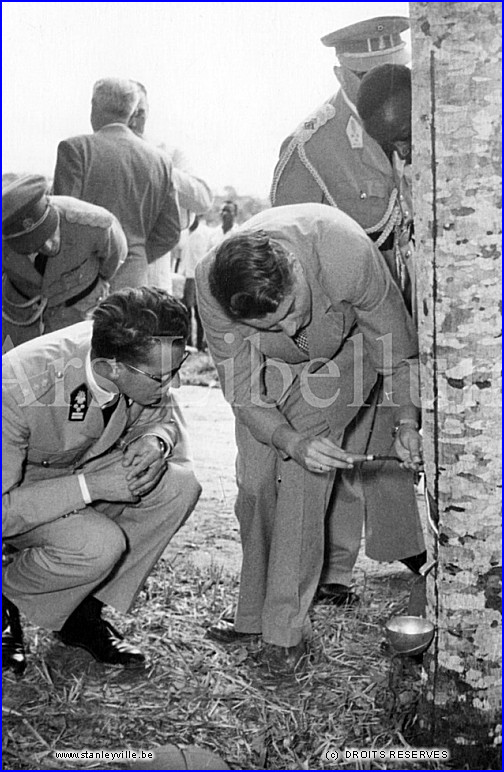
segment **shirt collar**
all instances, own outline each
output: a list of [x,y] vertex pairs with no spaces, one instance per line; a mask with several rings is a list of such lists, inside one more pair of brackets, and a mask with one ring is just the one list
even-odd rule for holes
[[98,403],[101,408],[112,401],[117,397],[117,392],[112,392],[103,388],[97,383],[92,367],[91,362],[90,351],[87,352],[85,363],[85,373],[90,390],[94,398]]

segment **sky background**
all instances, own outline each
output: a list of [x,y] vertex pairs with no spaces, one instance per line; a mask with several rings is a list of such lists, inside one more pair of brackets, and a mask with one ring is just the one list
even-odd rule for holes
[[332,69],[336,63],[334,50],[321,45],[320,37],[339,28],[366,18],[384,15],[409,15],[407,2],[204,2],[2,2],[3,34],[3,172],[52,174],[59,140],[91,131],[89,120],[92,85],[97,79],[108,76],[129,77],[143,82],[149,92],[150,114],[146,131],[152,140],[182,149],[194,173],[203,178],[217,192],[231,184],[239,193],[267,197],[281,141],[309,114],[336,90],[337,84]]

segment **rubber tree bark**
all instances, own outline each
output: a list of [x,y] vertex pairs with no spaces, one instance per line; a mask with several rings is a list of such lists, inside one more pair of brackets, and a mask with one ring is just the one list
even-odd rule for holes
[[420,344],[426,477],[429,491],[437,506],[438,539],[431,532],[429,550],[438,560],[437,571],[428,580],[428,615],[437,625],[437,637],[426,658],[427,686],[421,721],[429,746],[449,747],[453,757],[471,769],[501,769],[496,748],[500,731],[501,677],[501,449],[500,334],[501,254],[501,3],[490,2],[411,2],[413,110],[413,182],[415,215],[417,292]]

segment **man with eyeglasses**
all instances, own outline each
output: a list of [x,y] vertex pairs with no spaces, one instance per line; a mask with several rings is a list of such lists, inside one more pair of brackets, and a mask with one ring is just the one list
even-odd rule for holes
[[195,507],[201,491],[193,472],[184,422],[171,387],[178,385],[178,373],[188,354],[185,347],[189,331],[189,314],[182,304],[162,290],[143,287],[115,292],[97,306],[90,320],[19,345],[3,357],[3,546],[8,555],[3,570],[3,665],[22,675],[26,665],[19,611],[33,623],[55,631],[61,643],[85,649],[99,662],[129,668],[145,667],[145,656],[100,615],[104,604],[126,614],[167,545]]

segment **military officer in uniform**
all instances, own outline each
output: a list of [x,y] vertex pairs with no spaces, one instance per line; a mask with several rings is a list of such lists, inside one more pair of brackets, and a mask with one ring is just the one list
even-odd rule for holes
[[340,90],[303,122],[282,145],[271,188],[271,199],[273,206],[306,202],[320,202],[339,208],[358,222],[379,247],[383,246],[394,229],[400,214],[400,202],[391,163],[378,143],[365,133],[355,104],[361,78],[371,69],[384,63],[407,64],[409,57],[401,33],[409,28],[409,19],[401,17],[381,17],[357,23],[322,37],[323,45],[334,47],[340,66],[333,69],[340,86]]
[[[389,157],[380,145],[365,132],[356,104],[360,81],[373,68],[386,64],[405,65],[410,59],[402,35],[410,26],[407,18],[394,16],[370,19],[338,30],[322,38],[322,44],[334,48],[340,65],[333,69],[340,86],[339,91],[303,122],[282,145],[271,188],[272,206],[309,202],[323,203],[340,209],[357,221],[379,248],[408,305],[411,295],[403,258],[411,259],[411,249],[403,244],[411,230],[410,198],[404,195],[395,166],[397,160],[403,173],[403,161],[395,154]],[[389,511],[407,511],[409,517],[416,509],[414,490],[410,477],[392,463],[386,463],[364,482],[360,478],[360,471],[342,474],[339,495],[334,499],[328,525],[330,545],[319,589],[319,598],[340,605],[356,602],[356,596],[349,588],[350,577],[348,566],[357,559],[364,519],[369,510],[380,510],[386,519]],[[390,442],[390,412],[377,409],[371,427],[365,419],[349,430],[345,439],[348,447],[365,444],[384,454]],[[404,561],[415,572],[426,559],[423,552]]]
[[100,615],[103,604],[127,613],[165,547],[193,510],[201,490],[193,472],[184,422],[170,385],[177,385],[177,374],[186,356],[185,346],[190,327],[187,309],[165,291],[143,287],[115,292],[95,307],[93,318],[22,344],[3,356],[3,542],[12,554],[3,571],[3,665],[22,674],[26,664],[19,615],[21,610],[33,623],[55,631],[63,644],[85,648],[101,663],[134,668],[145,664],[145,656]]
[[41,175],[26,175],[9,184],[2,192],[3,277],[3,341],[7,349],[46,332],[51,332],[85,319],[88,312],[108,294],[109,281],[127,256],[127,239],[116,217],[105,209],[71,197],[47,195],[47,180]]

